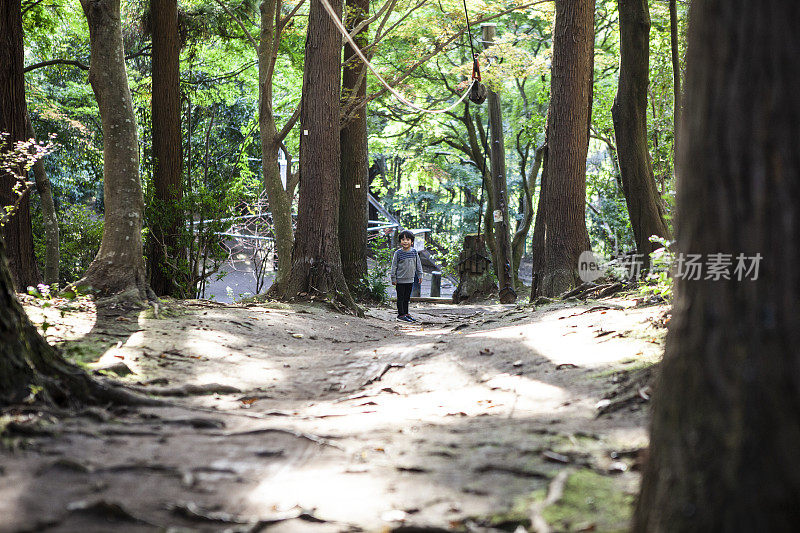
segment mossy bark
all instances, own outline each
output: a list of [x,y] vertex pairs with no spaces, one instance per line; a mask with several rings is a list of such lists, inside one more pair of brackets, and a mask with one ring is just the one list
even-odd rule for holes
[[[654,394],[650,449],[633,528],[636,532],[750,531],[795,531],[800,517],[800,468],[798,462],[800,387],[800,276],[797,269],[800,264],[800,101],[797,97],[800,6],[792,1],[700,0],[691,3],[685,102],[680,135],[676,230],[678,253],[699,254],[707,262],[717,253],[730,253],[729,279],[676,280],[676,298],[663,362]],[[740,253],[749,269],[760,255],[758,272],[737,272]]]
[[87,19],[90,37],[91,57],[89,80],[97,100],[101,117],[103,137],[104,229],[100,249],[82,279],[75,286],[83,287],[103,296],[125,294],[134,299],[144,300],[153,297],[146,278],[141,230],[144,205],[139,169],[139,149],[136,118],[134,114],[124,58],[124,51],[119,0],[80,0]]

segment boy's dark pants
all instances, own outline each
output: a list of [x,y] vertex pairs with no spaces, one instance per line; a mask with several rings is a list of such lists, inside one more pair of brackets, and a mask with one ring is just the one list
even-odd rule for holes
[[398,316],[402,316],[408,314],[408,310],[413,283],[396,283],[397,301],[397,306]]

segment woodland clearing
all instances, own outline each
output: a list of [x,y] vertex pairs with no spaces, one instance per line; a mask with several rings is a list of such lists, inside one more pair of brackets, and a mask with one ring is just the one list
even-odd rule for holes
[[166,401],[167,406],[48,412],[36,406],[11,408],[3,413],[0,479],[0,531],[232,531],[309,532],[372,531],[534,531],[609,531],[625,529],[639,482],[637,467],[647,443],[648,372],[662,355],[669,307],[620,298],[589,302],[557,302],[538,308],[490,303],[460,305],[412,303],[419,325],[397,323],[389,307],[371,307],[363,319],[338,313],[324,306],[267,302],[230,305],[198,300],[173,301],[155,318],[153,312],[94,307],[92,300],[59,301],[24,298],[28,315],[67,356]]

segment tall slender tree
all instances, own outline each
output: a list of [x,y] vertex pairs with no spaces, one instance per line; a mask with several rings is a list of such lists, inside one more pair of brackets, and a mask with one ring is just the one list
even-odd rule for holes
[[[26,140],[28,136],[26,121],[27,112],[24,77],[24,52],[21,4],[20,0],[4,0],[0,5],[0,100],[4,103],[0,117],[0,131],[8,134],[0,146],[0,150],[9,151],[16,141]],[[14,286],[19,290],[38,283],[40,278],[34,255],[29,201],[30,191],[22,181],[26,172],[20,164],[15,168],[6,170],[0,169],[0,209],[10,206],[16,206],[10,216],[6,221],[1,233],[8,252],[9,265]]]
[[[37,159],[33,166],[33,172],[37,191],[40,197],[43,220],[45,244],[44,271],[44,280],[46,284],[51,285],[58,284],[60,275],[60,232],[51,185],[42,159]],[[36,135],[29,115],[26,115],[27,136],[31,139],[36,139]]]
[[[343,271],[347,283],[350,288],[356,287],[367,272],[367,198],[369,179],[369,170],[367,136],[367,107],[362,107],[343,125],[340,135],[341,153],[339,231],[339,240]],[[366,94],[365,66],[355,53],[349,43],[345,42],[342,78],[342,101],[352,98],[364,98]],[[350,31],[366,20],[369,8],[369,0],[348,0],[345,24]],[[355,42],[362,50],[368,42],[366,34],[368,28],[366,24],[354,38]]]
[[153,46],[152,55],[152,110],[153,134],[152,145],[154,169],[155,213],[152,217],[149,250],[151,278],[150,285],[157,295],[180,295],[179,287],[173,283],[175,269],[169,267],[169,263],[175,264],[179,258],[178,235],[184,221],[179,205],[182,195],[182,160],[180,82],[179,70],[180,52],[180,39],[178,23],[178,0],[151,0],[151,17]]
[[647,142],[647,103],[649,79],[649,48],[650,18],[647,0],[618,0],[621,55],[618,90],[612,109],[612,115],[616,139],[619,164],[624,193],[638,252],[643,255],[644,265],[648,266],[650,252],[661,245],[649,241],[652,235],[669,239],[670,233],[663,216],[662,207],[653,173]]
[[[341,35],[319,0],[311,0],[306,45],[300,120],[302,130],[300,144],[300,193],[298,209],[298,223],[292,253],[291,271],[286,283],[275,289],[284,299],[306,295],[318,295],[337,299],[357,310],[343,276],[338,236],[340,181],[340,93],[341,71]],[[341,17],[342,0],[334,0],[330,3],[337,15]]]
[[679,142],[678,138],[682,99],[681,94],[681,76],[678,29],[677,0],[669,0],[671,57],[673,76],[673,113],[674,135],[674,145],[676,149]]
[[586,168],[591,110],[594,37],[594,0],[556,0],[556,18],[554,27],[551,84],[551,98],[547,124],[547,146],[544,170],[547,178],[542,180],[539,205],[541,216],[537,213],[533,244],[542,243],[534,251],[533,273],[535,281],[535,295],[554,296],[572,287],[578,282],[577,268],[579,255],[590,247],[585,220]]
[[696,253],[728,275],[718,277],[709,270],[698,280],[677,279],[677,294],[663,362],[654,397],[650,449],[635,517],[634,531],[795,531],[800,515],[800,466],[798,462],[800,387],[800,271],[800,101],[797,97],[800,43],[800,4],[778,0],[695,0],[691,6],[684,110],[680,135],[676,230],[678,253]]
[[102,241],[98,253],[82,279],[75,285],[87,287],[101,295],[125,294],[133,299],[143,300],[152,294],[146,278],[141,231],[144,204],[139,173],[138,135],[126,70],[119,0],[80,0],[87,19],[90,37],[91,57],[89,80],[97,100],[101,116],[103,137],[103,163],[105,220]]
[[258,43],[253,42],[259,58],[259,124],[262,154],[262,177],[273,221],[278,264],[275,286],[279,287],[287,280],[290,272],[293,235],[292,215],[291,208],[294,191],[294,186],[289,184],[290,179],[287,175],[287,184],[284,188],[279,171],[278,156],[284,140],[296,123],[299,116],[299,107],[282,127],[278,129],[273,109],[273,81],[279,50],[281,34],[286,25],[304,2],[300,1],[289,14],[281,18],[281,0],[264,0],[260,6],[261,23]]

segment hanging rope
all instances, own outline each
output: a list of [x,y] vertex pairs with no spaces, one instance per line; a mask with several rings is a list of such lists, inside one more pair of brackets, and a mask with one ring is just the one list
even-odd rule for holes
[[[320,0],[323,7],[329,15],[336,26],[358,56],[386,89],[390,91],[400,102],[411,108],[420,112],[432,114],[438,114],[447,113],[462,103],[471,93],[473,86],[476,83],[473,77],[470,85],[461,97],[452,105],[444,109],[428,109],[420,107],[407,99],[387,83],[384,78],[380,75],[355,42],[328,1],[329,0]],[[474,62],[478,62],[477,61],[473,52]],[[470,36],[470,47],[472,45]]]
[[469,97],[471,101],[479,105],[483,103],[487,96],[487,89],[481,82],[481,77],[478,59],[478,55],[475,51],[473,44],[473,38],[471,32],[471,27],[468,15],[466,0],[463,0],[464,10],[469,40],[470,49],[472,54],[473,66],[471,78],[472,82],[469,91]]

